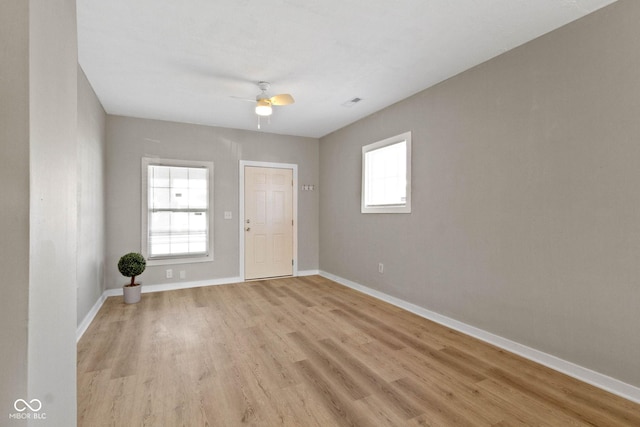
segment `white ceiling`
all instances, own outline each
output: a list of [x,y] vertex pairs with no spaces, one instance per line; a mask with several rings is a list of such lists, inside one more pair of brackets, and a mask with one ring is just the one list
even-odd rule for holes
[[[320,137],[615,1],[609,0],[203,0],[77,0],[79,51],[79,62],[107,112],[111,114],[253,130],[257,130],[257,120],[252,104],[232,97],[254,98],[259,92],[256,82],[263,80],[272,82],[270,94],[291,93],[297,102],[293,105],[275,108],[269,122],[262,120],[261,131],[292,135]],[[363,100],[349,108],[341,105],[357,96]]]

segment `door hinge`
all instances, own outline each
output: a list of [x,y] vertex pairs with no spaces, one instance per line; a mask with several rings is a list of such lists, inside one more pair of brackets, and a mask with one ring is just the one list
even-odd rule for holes
[[294,260],[292,258],[292,267],[294,264]]
[[292,220],[292,227],[294,224],[294,220]]

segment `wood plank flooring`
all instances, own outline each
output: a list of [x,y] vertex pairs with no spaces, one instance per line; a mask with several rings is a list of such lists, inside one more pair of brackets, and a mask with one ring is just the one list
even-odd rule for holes
[[140,304],[124,305],[121,297],[109,297],[78,345],[78,425],[89,427],[114,426],[368,426],[640,426],[640,405],[623,399],[318,276],[311,276],[143,294]]

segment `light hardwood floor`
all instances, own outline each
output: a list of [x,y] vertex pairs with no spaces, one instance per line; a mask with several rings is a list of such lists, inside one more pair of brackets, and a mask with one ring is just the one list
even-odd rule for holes
[[78,425],[87,427],[116,426],[348,426],[640,426],[640,406],[318,276],[311,276],[144,294],[139,305],[124,305],[121,297],[109,297],[78,345]]

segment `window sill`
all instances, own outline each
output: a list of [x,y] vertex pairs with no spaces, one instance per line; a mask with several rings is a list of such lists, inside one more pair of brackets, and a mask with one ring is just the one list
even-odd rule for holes
[[383,207],[361,207],[361,213],[365,214],[366,213],[411,213],[411,206],[385,206]]
[[188,264],[206,262],[210,262],[214,261],[212,253],[208,256],[204,257],[181,257],[173,258],[151,259],[147,259],[147,266],[173,265],[178,264]]

